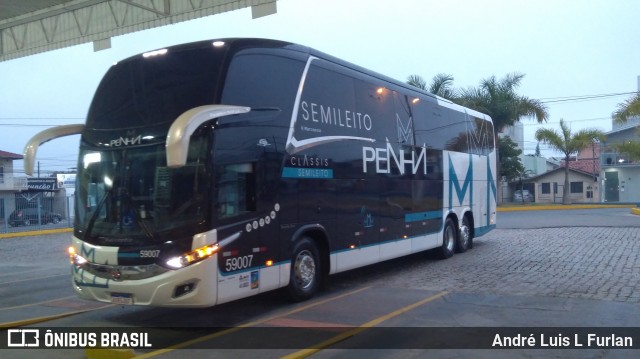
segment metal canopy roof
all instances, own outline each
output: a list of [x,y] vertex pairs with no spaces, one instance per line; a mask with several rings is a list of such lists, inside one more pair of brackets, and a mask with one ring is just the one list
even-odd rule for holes
[[7,60],[88,42],[93,42],[95,51],[110,47],[110,38],[128,33],[216,14],[248,7],[252,8],[253,18],[269,15],[276,12],[276,0],[0,0],[0,61]]

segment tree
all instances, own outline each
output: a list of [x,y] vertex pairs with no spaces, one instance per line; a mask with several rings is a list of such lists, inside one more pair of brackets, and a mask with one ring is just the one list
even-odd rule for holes
[[535,157],[541,157],[541,153],[540,146],[539,142],[538,142],[535,149]]
[[617,144],[613,144],[613,147],[620,153],[629,155],[629,161],[640,161],[640,141],[630,141],[632,140]]
[[518,73],[511,73],[498,81],[495,76],[482,80],[478,88],[471,88],[460,91],[460,95],[456,102],[462,105],[476,110],[483,113],[488,114],[492,118],[496,135],[506,127],[512,125],[523,117],[533,117],[540,123],[545,122],[548,118],[547,107],[540,100],[533,99],[517,94],[516,90],[525,75]]
[[[518,73],[506,74],[501,80],[497,80],[495,76],[482,80],[478,88],[471,88],[459,91],[459,95],[454,102],[460,104],[491,116],[493,122],[496,141],[500,142],[498,135],[505,127],[512,125],[522,117],[532,117],[536,119],[538,123],[546,122],[549,116],[546,106],[538,100],[517,94],[516,90],[525,75]],[[502,165],[498,162],[497,169],[500,174]],[[498,149],[498,159],[500,154]]]
[[569,189],[569,164],[570,156],[592,145],[593,141],[603,141],[607,138],[602,131],[597,129],[584,129],[580,130],[573,135],[569,126],[562,118],[560,121],[560,133],[553,129],[540,128],[536,131],[535,136],[536,140],[545,143],[555,150],[563,153],[565,157],[565,177],[563,195],[563,204],[570,204]]
[[624,102],[617,105],[617,110],[612,113],[612,116],[615,122],[620,123],[625,123],[632,117],[636,116],[640,116],[640,91],[636,95],[631,98],[624,101]]
[[500,176],[505,178],[507,182],[512,182],[518,179],[520,174],[525,170],[519,156],[522,154],[522,150],[518,148],[516,143],[511,140],[509,136],[504,136],[499,143],[499,147]]
[[[620,124],[625,123],[631,118],[635,116],[640,116],[640,91],[636,95],[631,98],[626,100],[622,103],[618,104],[616,111],[611,114],[615,122]],[[620,144],[614,144],[613,146],[618,152],[628,154],[629,156],[629,160],[636,161],[640,160],[640,141],[628,141]],[[640,137],[640,127],[637,132]]]
[[426,81],[422,77],[418,75],[410,75],[407,80],[408,84],[436,95],[447,99],[452,100],[456,97],[456,92],[452,86],[453,85],[454,77],[449,74],[439,73],[433,77],[431,84],[427,85]]

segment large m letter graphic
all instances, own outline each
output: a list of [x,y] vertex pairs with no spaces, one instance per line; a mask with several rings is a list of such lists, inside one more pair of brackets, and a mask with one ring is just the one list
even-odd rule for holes
[[450,154],[448,158],[449,160],[449,210],[451,210],[453,206],[453,196],[454,188],[456,193],[459,205],[460,204],[461,206],[468,191],[469,193],[469,206],[472,207],[473,195],[473,173],[472,158],[470,153],[469,157],[467,173],[462,186],[460,186],[453,162]]

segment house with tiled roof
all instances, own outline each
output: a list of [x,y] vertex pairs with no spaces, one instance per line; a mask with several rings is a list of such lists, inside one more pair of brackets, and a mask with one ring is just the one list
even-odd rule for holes
[[544,173],[543,174],[526,179],[525,189],[528,189],[532,194],[535,202],[540,203],[562,203],[564,190],[568,190],[570,193],[569,197],[572,203],[600,203],[600,187],[597,175],[590,171],[584,171],[572,168],[579,165],[569,166],[569,167],[569,189],[564,189],[565,177],[565,170],[564,166]]
[[[600,171],[600,157],[601,145],[598,143],[593,143],[592,145],[584,149],[575,157],[570,159],[569,164],[569,168],[572,169],[592,174],[596,177],[599,177]],[[564,167],[564,162],[563,160],[560,167]]]

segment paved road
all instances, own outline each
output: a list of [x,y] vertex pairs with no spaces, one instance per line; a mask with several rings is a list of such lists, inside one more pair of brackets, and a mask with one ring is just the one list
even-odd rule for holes
[[411,289],[446,290],[497,295],[517,295],[606,300],[630,303],[640,303],[640,228],[576,227],[572,228],[545,228],[524,230],[506,229],[496,229],[486,236],[476,239],[473,250],[444,261],[432,259],[422,260],[419,255],[344,274],[353,279],[342,283],[347,286],[360,282],[360,278],[366,278],[366,285],[380,285]]
[[[639,216],[631,216],[628,209],[587,210],[500,213],[498,229],[476,240],[472,250],[445,260],[438,260],[427,254],[419,254],[340,274],[332,278],[328,291],[319,295],[320,299],[365,287],[372,288],[354,295],[352,310],[345,315],[343,302],[324,306],[316,317],[326,322],[342,323],[346,320],[372,320],[366,313],[373,303],[408,303],[438,293],[449,292],[441,298],[417,308],[387,323],[396,326],[463,326],[639,326],[640,311],[640,239]],[[60,304],[32,305],[27,304],[69,295],[68,262],[64,253],[70,233],[0,240],[0,252],[4,255],[0,266],[0,322],[15,320],[13,312],[1,308],[18,304],[27,305],[17,313],[22,316],[60,309]],[[160,326],[172,323],[177,326],[226,326],[254,321],[262,315],[290,310],[292,306],[273,293],[222,306],[199,310],[183,310],[152,308],[113,307],[52,322],[51,325],[108,327],[117,326]],[[639,353],[616,350],[574,351],[562,350],[481,352],[449,351],[433,353],[435,357],[494,358],[528,357],[579,358],[624,358]],[[365,354],[374,358],[414,356],[419,357],[432,352],[418,351],[369,351]],[[353,357],[351,351],[325,350],[318,357]],[[66,351],[53,351],[54,357],[68,357]],[[306,311],[297,314],[296,321],[312,314]],[[162,357],[181,357],[183,352],[175,352]],[[25,353],[16,351],[16,358]],[[43,288],[27,290],[29,286]],[[398,309],[390,305],[387,311]],[[37,262],[37,269],[30,264]],[[205,352],[193,354],[210,355]]]
[[598,208],[594,209],[556,210],[499,212],[497,228],[501,229],[512,228],[524,229],[535,228],[553,228],[576,227],[632,227],[636,228],[640,227],[640,216],[632,214],[629,208]]

